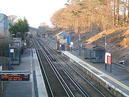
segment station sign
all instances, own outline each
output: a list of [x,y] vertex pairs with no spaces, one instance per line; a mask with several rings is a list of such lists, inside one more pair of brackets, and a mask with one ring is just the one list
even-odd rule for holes
[[105,55],[105,63],[110,65],[111,63],[111,53],[106,52]]
[[10,49],[10,53],[14,53],[14,49]]
[[26,72],[22,71],[23,72],[13,71],[0,71],[0,81],[29,81],[30,79],[30,72]]

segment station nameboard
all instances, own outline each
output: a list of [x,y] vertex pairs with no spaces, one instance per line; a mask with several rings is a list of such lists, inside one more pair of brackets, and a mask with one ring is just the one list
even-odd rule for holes
[[12,71],[14,72],[8,71],[0,71],[0,81],[29,81],[30,79],[30,72],[22,72]]

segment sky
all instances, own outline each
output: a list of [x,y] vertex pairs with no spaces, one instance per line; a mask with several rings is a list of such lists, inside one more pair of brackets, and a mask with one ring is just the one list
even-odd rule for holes
[[19,17],[25,17],[28,21],[30,25],[30,26],[34,27],[38,27],[40,24],[41,23],[45,23],[49,25],[51,25],[50,19],[54,12],[55,12],[61,8],[65,7],[65,5],[64,4],[68,1],[66,0],[1,0],[0,5],[0,13],[3,13],[7,15],[15,15]]

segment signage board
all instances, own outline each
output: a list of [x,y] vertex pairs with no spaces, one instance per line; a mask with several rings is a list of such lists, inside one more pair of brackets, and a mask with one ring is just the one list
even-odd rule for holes
[[0,71],[0,81],[29,81],[30,79],[30,73],[28,72],[18,72],[12,71],[14,72],[8,71]]
[[14,53],[14,49],[10,49],[10,53]]
[[73,42],[70,42],[70,47],[73,47]]
[[107,64],[111,64],[111,53],[106,52],[105,55],[105,63]]

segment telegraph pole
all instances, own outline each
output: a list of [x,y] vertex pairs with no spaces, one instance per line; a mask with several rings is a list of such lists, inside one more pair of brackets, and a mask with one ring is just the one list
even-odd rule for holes
[[[106,44],[107,46],[106,39],[106,34],[103,34],[104,39],[104,43],[105,53],[106,55]],[[107,70],[106,57],[105,55],[105,70]]]

